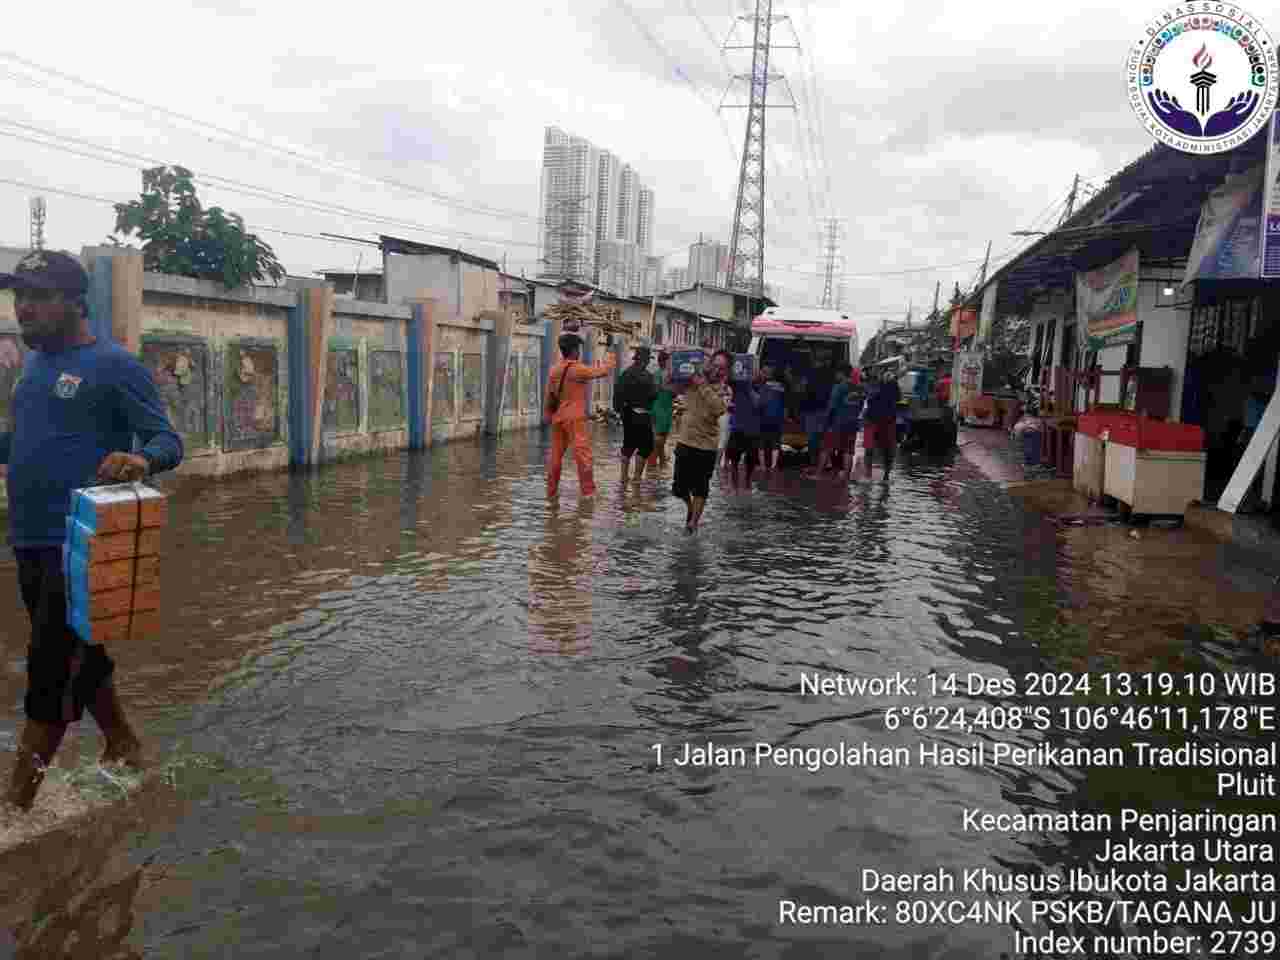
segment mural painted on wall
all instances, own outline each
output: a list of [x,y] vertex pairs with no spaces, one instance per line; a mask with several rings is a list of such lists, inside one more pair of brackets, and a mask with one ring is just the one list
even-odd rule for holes
[[349,433],[358,431],[360,422],[359,397],[359,366],[357,350],[346,348],[331,348],[327,359],[323,419],[324,432]]
[[481,354],[465,354],[462,359],[462,407],[460,412],[463,419],[471,419],[480,418],[483,414],[483,359]]
[[150,369],[171,422],[182,437],[185,449],[191,451],[205,449],[211,445],[208,416],[209,396],[209,348],[204,342],[148,340],[141,347],[141,361]]
[[535,353],[528,353],[523,357],[522,392],[524,400],[523,407],[524,411],[536,411],[540,409],[541,401],[539,354]]
[[456,355],[452,352],[435,355],[434,376],[432,390],[432,420],[450,422],[455,418],[455,405]]
[[279,440],[279,414],[277,388],[279,373],[276,346],[232,342],[226,349],[226,395],[225,445],[228,449],[269,445]]
[[517,354],[509,351],[505,383],[499,385],[503,399],[503,412],[512,414],[518,410],[519,402],[519,358]]
[[13,429],[12,414],[12,396],[21,375],[23,360],[23,351],[17,335],[11,334],[0,335],[0,433]]
[[371,428],[394,428],[404,424],[404,383],[402,353],[397,350],[375,350],[369,352],[369,420]]

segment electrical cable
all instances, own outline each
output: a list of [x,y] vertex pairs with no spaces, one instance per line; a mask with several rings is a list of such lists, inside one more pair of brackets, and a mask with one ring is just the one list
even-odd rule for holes
[[[385,224],[436,236],[453,237],[499,246],[522,246],[538,248],[542,245],[535,241],[524,241],[513,238],[498,238],[442,228],[297,196],[207,173],[192,176],[198,182],[203,182],[216,188],[270,202],[280,203],[330,215],[339,215],[371,223]],[[0,120],[0,125],[13,126],[38,132],[44,136],[77,144],[126,158],[121,160],[26,136],[12,131],[0,130],[0,135],[78,156],[132,169],[143,169],[134,165],[140,163],[146,166],[169,166],[173,164],[36,127],[14,121]]]
[[[452,197],[414,185],[349,168],[325,157],[311,157],[299,151],[235,131],[190,115],[169,109],[111,89],[80,77],[33,62],[10,51],[0,50],[0,57],[102,94],[165,116],[210,129],[225,136],[288,156],[313,167],[319,166],[328,167],[330,171],[426,196],[440,203],[478,214],[541,222],[540,218],[523,212],[469,204]],[[34,78],[3,70],[12,78],[38,86],[69,99],[76,99]]]

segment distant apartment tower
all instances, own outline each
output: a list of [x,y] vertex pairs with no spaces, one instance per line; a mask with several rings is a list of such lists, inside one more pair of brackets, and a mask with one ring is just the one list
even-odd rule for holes
[[566,277],[591,283],[621,295],[638,295],[642,284],[646,257],[652,250],[654,191],[644,186],[637,172],[616,155],[552,126],[545,129],[543,167],[540,185],[540,240],[542,277]]
[[690,285],[701,283],[716,286],[727,286],[726,280],[728,268],[729,250],[728,245],[720,242],[706,241],[701,239],[689,247],[688,277]]
[[683,268],[672,268],[667,270],[664,276],[664,294],[687,289],[691,286],[689,273],[687,269]]
[[666,292],[663,288],[663,272],[664,258],[657,256],[645,256],[639,293],[642,296],[653,296],[662,294]]

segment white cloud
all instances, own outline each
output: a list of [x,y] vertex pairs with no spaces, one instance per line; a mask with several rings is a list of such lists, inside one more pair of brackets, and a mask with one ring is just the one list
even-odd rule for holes
[[[534,269],[538,179],[544,126],[557,124],[616,152],[639,170],[657,192],[656,251],[677,252],[702,233],[728,240],[745,112],[714,113],[731,69],[746,71],[746,55],[716,50],[742,0],[564,0],[557,4],[401,5],[377,0],[337,8],[283,0],[256,8],[238,0],[203,0],[187,5],[140,0],[123,19],[111,8],[78,7],[75,31],[35,4],[10,10],[6,36],[23,39],[23,57],[307,155],[329,157],[370,176],[363,179],[322,172],[245,141],[227,143],[218,135],[0,61],[46,86],[31,86],[0,74],[3,117],[299,197],[431,227],[431,233],[204,187],[201,194],[244,215],[251,227],[368,236],[381,232],[448,241]],[[937,1],[873,6],[811,0],[788,5],[805,55],[779,50],[773,64],[787,74],[804,112],[771,111],[767,256],[774,283],[795,291],[820,290],[817,213],[844,217],[846,271],[890,270],[979,259],[989,239],[998,252],[1066,191],[1073,175],[1112,172],[1150,144],[1125,102],[1121,64],[1124,48],[1151,11],[1009,2],[968,8]],[[121,200],[137,195],[138,171],[2,138],[0,176]],[[967,266],[846,284],[863,309],[929,304],[937,280],[946,292],[977,270]],[[71,249],[101,240],[113,223],[109,206],[49,194],[49,241]],[[267,234],[292,273],[356,261],[357,248]],[[25,244],[28,190],[0,186],[0,243]],[[458,198],[453,205],[375,182],[381,176]],[[810,113],[809,57],[815,65],[822,116]],[[802,142],[809,130],[824,136],[816,158]],[[512,216],[490,216],[464,207],[499,208]],[[830,178],[830,201],[822,204],[824,173]]]

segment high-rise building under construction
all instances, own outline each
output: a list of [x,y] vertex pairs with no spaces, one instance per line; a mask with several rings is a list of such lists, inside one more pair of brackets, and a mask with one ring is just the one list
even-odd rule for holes
[[540,191],[540,226],[541,276],[577,279],[618,294],[633,295],[641,293],[647,256],[652,254],[654,191],[644,185],[638,173],[616,155],[555,127],[546,127]]

